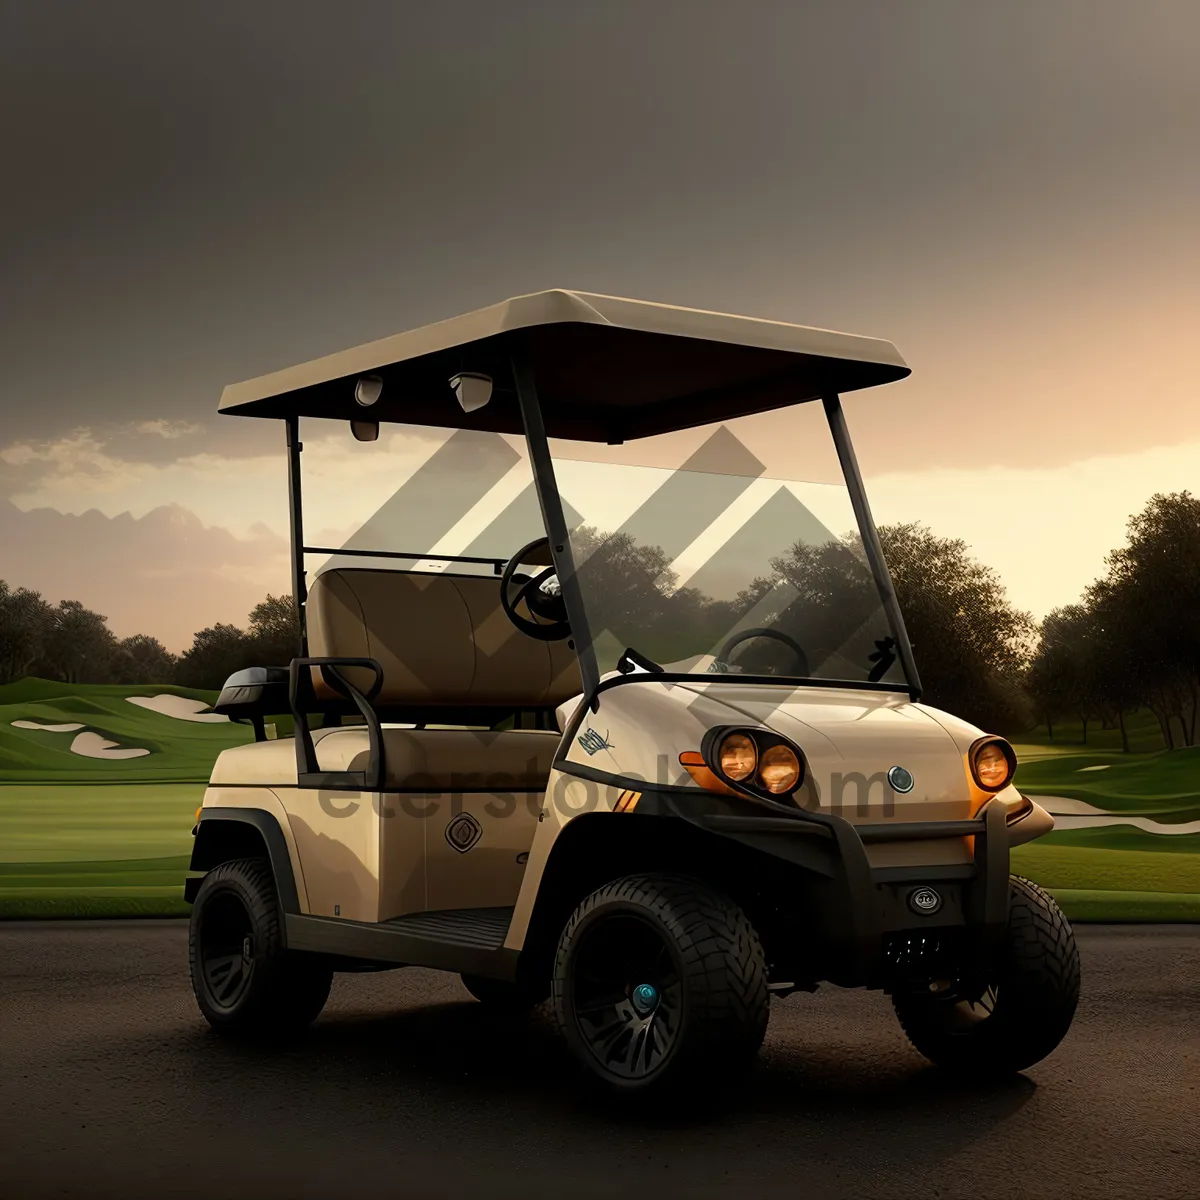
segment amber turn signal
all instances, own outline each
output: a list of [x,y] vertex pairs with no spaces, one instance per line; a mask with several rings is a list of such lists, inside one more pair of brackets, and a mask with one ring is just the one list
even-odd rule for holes
[[708,790],[731,795],[740,795],[737,791],[720,779],[716,775],[706,763],[701,753],[694,751],[687,751],[680,754],[679,760],[695,783]]

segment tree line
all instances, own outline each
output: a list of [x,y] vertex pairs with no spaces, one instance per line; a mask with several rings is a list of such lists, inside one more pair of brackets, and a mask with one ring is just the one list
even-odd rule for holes
[[230,624],[217,624],[197,632],[189,649],[181,655],[172,654],[154,637],[139,634],[120,640],[108,627],[106,617],[71,599],[51,605],[37,591],[13,587],[0,579],[0,683],[10,683],[30,675],[69,683],[174,685],[205,690],[218,690],[231,673],[249,666],[287,663],[299,650],[299,625],[290,596],[268,596],[251,611],[247,630]]
[[1036,719],[1053,735],[1055,722],[1071,717],[1082,721],[1085,741],[1089,724],[1120,729],[1124,750],[1130,749],[1125,717],[1134,710],[1149,709],[1156,718],[1168,749],[1196,746],[1200,705],[1200,499],[1183,492],[1157,495],[1129,523],[1127,544],[1107,555],[1105,574],[1091,585],[1077,603],[1054,610],[1042,623],[1039,643],[1024,675]]
[[[924,685],[924,700],[990,731],[1012,735],[1042,723],[1051,736],[1066,719],[1081,721],[1086,741],[1089,726],[1120,730],[1127,751],[1126,717],[1139,709],[1155,713],[1167,748],[1194,746],[1200,733],[1200,500],[1182,492],[1156,495],[1129,521],[1127,544],[1106,556],[1105,570],[1076,603],[1056,609],[1040,623],[1011,603],[996,572],[973,558],[963,540],[943,538],[918,523],[883,526],[878,530]],[[299,628],[291,597],[268,595],[249,615],[247,629],[220,623],[197,632],[188,651],[176,657],[149,635],[117,639],[103,618],[75,600],[48,603],[37,593],[0,582],[0,683],[34,675],[75,683],[171,684],[217,690],[231,673],[252,665],[285,665],[299,650]],[[695,588],[673,588],[660,548],[628,544],[618,534],[581,568],[604,573],[600,615],[611,628],[649,630],[651,657],[656,628],[666,644],[710,627],[715,635],[776,590],[788,596],[785,611],[809,641],[845,649],[878,602],[870,576],[849,537],[817,546],[797,543],[734,601],[711,601]]]

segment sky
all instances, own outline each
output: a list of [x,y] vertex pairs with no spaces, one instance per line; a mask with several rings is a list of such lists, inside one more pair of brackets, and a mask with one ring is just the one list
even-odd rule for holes
[[[241,621],[263,593],[288,589],[283,434],[271,423],[216,416],[224,385],[529,291],[567,287],[823,326],[893,340],[914,372],[908,380],[845,401],[877,520],[917,520],[966,542],[1035,617],[1077,598],[1153,492],[1200,488],[1200,407],[1191,363],[1200,316],[1200,75],[1194,64],[1200,9],[1192,0],[1057,0],[990,5],[941,0],[800,2],[376,3],[0,0],[0,578],[97,607],[118,633],[150,632],[178,651],[203,624]],[[762,425],[761,452],[786,459],[787,441]],[[330,511],[331,537],[346,518]]]

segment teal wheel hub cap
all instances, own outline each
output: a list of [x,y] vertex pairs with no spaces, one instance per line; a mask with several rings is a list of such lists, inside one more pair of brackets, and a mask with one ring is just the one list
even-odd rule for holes
[[659,991],[651,984],[640,984],[633,989],[631,996],[632,1003],[639,1015],[643,1016],[647,1015],[657,1007],[659,1000]]

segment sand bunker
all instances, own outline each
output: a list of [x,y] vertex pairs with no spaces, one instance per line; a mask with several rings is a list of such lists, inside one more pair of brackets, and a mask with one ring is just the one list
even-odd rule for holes
[[[89,731],[78,733],[71,743],[71,752],[81,756],[95,759],[122,760],[137,758],[149,755],[151,751],[145,748],[121,748],[118,743],[108,740],[96,732]],[[21,720],[12,722],[13,727],[52,733],[70,733],[85,729],[83,725],[78,723],[62,724],[42,724],[32,721]]]
[[1200,833],[1200,821],[1178,822],[1163,822],[1133,814],[1114,814],[1078,799],[1049,796],[1036,796],[1031,794],[1030,798],[1034,800],[1056,818],[1056,828],[1060,831],[1071,829],[1096,828],[1111,826],[1130,826],[1147,832],[1168,836]]
[[129,703],[175,719],[201,723],[228,723],[228,717],[206,711],[208,706],[201,701],[170,694],[162,694],[151,697],[142,697],[136,696],[126,697]]
[[150,755],[150,750],[143,748],[119,748],[117,743],[109,741],[93,731],[79,734],[72,742],[71,749],[73,753],[95,759],[122,760]]

